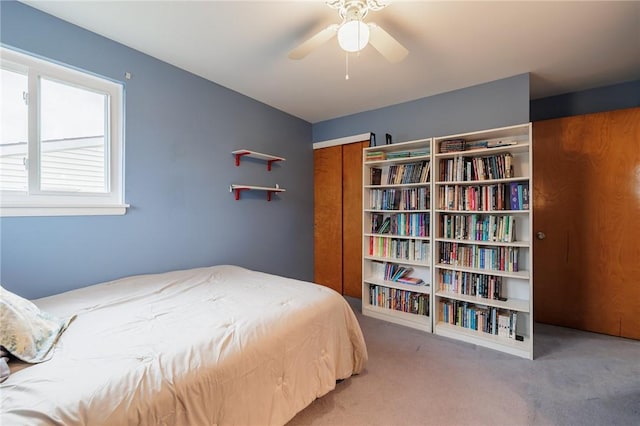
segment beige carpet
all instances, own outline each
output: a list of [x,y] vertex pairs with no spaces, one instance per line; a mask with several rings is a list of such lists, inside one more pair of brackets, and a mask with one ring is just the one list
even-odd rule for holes
[[369,360],[365,373],[338,383],[334,391],[318,399],[292,419],[288,426],[309,425],[605,425],[640,425],[640,342],[536,323],[534,339],[535,359],[532,361],[362,316],[359,312],[359,300],[348,298],[358,317],[368,346]]

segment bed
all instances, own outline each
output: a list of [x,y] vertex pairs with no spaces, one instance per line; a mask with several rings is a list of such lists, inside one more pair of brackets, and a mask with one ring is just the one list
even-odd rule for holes
[[335,291],[315,284],[253,271],[236,266],[224,265],[151,275],[136,276],[84,288],[34,301],[38,308],[60,318],[74,318],[58,339],[49,361],[33,364],[10,361],[11,374],[0,386],[2,424],[122,425],[128,424],[179,425],[283,425],[314,400],[334,389],[337,381],[362,371],[367,359],[367,351],[360,327],[348,303]]

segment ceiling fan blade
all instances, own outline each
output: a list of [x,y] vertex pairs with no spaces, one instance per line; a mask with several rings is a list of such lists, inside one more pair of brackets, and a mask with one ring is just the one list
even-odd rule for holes
[[408,50],[395,39],[379,26],[373,23],[369,23],[370,32],[369,43],[390,62],[394,63],[402,61],[408,54]]
[[289,59],[301,59],[308,55],[312,51],[335,36],[339,27],[340,26],[336,24],[332,24],[305,41],[297,47],[290,51],[288,55]]

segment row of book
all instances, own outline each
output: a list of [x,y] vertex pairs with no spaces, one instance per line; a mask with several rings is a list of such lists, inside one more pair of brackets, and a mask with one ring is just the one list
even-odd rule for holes
[[458,294],[494,300],[506,300],[502,292],[502,277],[498,276],[459,271],[441,270],[438,271],[439,279],[439,290]]
[[522,340],[522,337],[517,334],[517,312],[491,307],[482,306],[454,300],[440,301],[440,321],[465,328],[506,338],[516,340]]
[[485,270],[516,272],[519,270],[519,247],[491,247],[469,246],[454,242],[438,242],[439,246],[439,262],[444,264],[475,268]]
[[365,157],[365,161],[378,161],[396,159],[406,158],[413,157],[422,157],[430,155],[430,147],[425,147],[421,149],[402,151],[366,151]]
[[368,254],[371,256],[392,259],[412,261],[428,263],[430,260],[430,243],[422,240],[410,240],[379,237],[369,237],[369,247]]
[[439,165],[439,177],[440,181],[466,181],[496,179],[513,178],[513,156],[509,153],[480,157],[457,157],[450,159],[441,159]]
[[426,210],[430,209],[430,187],[417,187],[416,188],[388,189],[375,189],[370,191],[370,201],[369,205],[371,209],[380,210]]
[[381,161],[386,160],[386,152],[384,151],[366,151],[365,156],[365,161]]
[[437,209],[448,210],[481,211],[524,210],[529,209],[529,195],[528,182],[510,182],[512,183],[501,184],[463,186],[459,185],[446,185],[438,187]]
[[373,306],[395,310],[414,314],[428,316],[430,311],[429,300],[429,294],[419,293],[376,285],[369,285],[369,303]]
[[386,216],[380,213],[372,213],[371,218],[372,224],[371,229],[373,233],[384,234],[388,234],[401,236],[428,237],[430,230],[430,213],[399,213]]
[[400,184],[423,183],[427,183],[429,180],[430,166],[430,161],[421,161],[421,162],[401,164],[396,164],[379,168],[370,168],[371,180],[371,185],[389,185]]
[[442,153],[454,152],[479,149],[494,148],[510,146],[518,144],[516,140],[476,140],[468,141],[462,138],[456,138],[452,139],[444,140],[440,142],[439,152]]
[[440,216],[440,234],[442,238],[458,239],[474,241],[509,242],[515,241],[515,237],[516,217],[508,215],[503,216],[474,214],[468,215],[454,215],[444,214]]

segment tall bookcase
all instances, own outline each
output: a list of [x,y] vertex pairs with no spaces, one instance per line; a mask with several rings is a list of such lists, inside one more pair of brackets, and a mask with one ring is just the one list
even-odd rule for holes
[[465,341],[531,359],[533,355],[532,218],[531,212],[532,166],[531,124],[434,138],[433,168],[434,184],[434,244],[433,267],[434,305],[434,330],[436,334]]
[[[532,213],[532,136],[531,123],[521,125],[366,148],[363,154],[363,261],[362,312],[366,315],[531,359],[533,355],[533,280]],[[409,279],[402,283],[402,270]]]
[[425,331],[432,332],[432,270],[431,266],[432,248],[431,240],[432,230],[432,196],[431,170],[432,138],[408,142],[365,148],[363,155],[363,268],[362,308],[363,314]]

